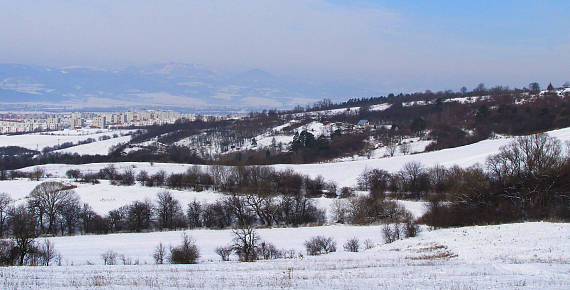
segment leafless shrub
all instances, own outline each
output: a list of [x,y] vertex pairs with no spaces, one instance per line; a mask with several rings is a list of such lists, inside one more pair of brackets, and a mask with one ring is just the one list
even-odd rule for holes
[[401,235],[401,232],[400,225],[397,223],[392,226],[389,224],[385,224],[382,230],[385,243],[391,243],[400,239]]
[[354,237],[354,238],[347,240],[343,247],[346,250],[344,251],[353,252],[358,252],[360,247],[360,243],[358,239],[359,238]]
[[264,260],[277,259],[282,257],[283,255],[282,251],[279,250],[271,243],[263,241],[259,245],[257,249],[258,254],[256,255],[260,258],[263,258]]
[[185,234],[183,236],[183,244],[177,247],[171,248],[170,252],[170,262],[173,264],[196,264],[199,257],[199,252],[198,248],[195,244],[195,241]]
[[405,238],[409,238],[417,236],[417,235],[419,231],[420,230],[418,225],[411,219],[408,219],[404,221],[403,229]]
[[369,249],[373,248],[375,245],[375,243],[370,239],[366,239],[364,242],[364,247],[366,250]]
[[4,266],[15,265],[18,257],[18,254],[15,241],[9,240],[0,240],[0,265]]
[[233,252],[233,247],[231,246],[218,246],[215,251],[217,255],[218,254],[221,257],[222,261],[229,261],[231,253]]
[[164,261],[166,257],[166,249],[161,242],[155,249],[153,254],[153,258],[154,258],[156,264],[164,264]]
[[308,255],[316,255],[327,254],[331,252],[336,252],[336,243],[332,237],[316,236],[304,242],[305,246]]
[[348,187],[342,187],[341,189],[341,193],[339,197],[342,198],[346,198],[350,197],[354,195],[354,190],[352,188]]
[[105,266],[106,265],[116,265],[118,255],[119,254],[112,250],[108,250],[101,255]]
[[47,239],[44,239],[43,243],[38,246],[39,261],[41,265],[48,266],[49,266],[51,262],[58,254],[54,247],[54,243]]
[[402,143],[399,147],[400,153],[403,153],[401,154],[406,155],[410,153],[411,149],[411,145],[408,143]]

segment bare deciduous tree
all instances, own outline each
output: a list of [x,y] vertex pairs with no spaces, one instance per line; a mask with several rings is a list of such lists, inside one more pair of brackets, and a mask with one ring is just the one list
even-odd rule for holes
[[10,212],[11,208],[12,199],[11,198],[8,194],[4,193],[0,193],[0,237],[4,237],[6,230],[7,223],[8,219],[8,213]]
[[158,219],[158,225],[159,229],[174,229],[183,226],[184,220],[182,209],[178,200],[174,199],[170,192],[161,192],[157,194],[157,204],[156,211]]
[[161,242],[159,244],[155,249],[153,254],[153,258],[154,258],[156,264],[163,264],[166,257],[166,249]]
[[33,246],[34,240],[38,235],[36,229],[36,221],[33,214],[28,211],[24,206],[19,206],[13,210],[11,216],[12,232],[13,238],[15,241],[20,265],[23,265],[26,257],[31,250]]
[[[66,185],[60,182],[48,181],[40,184],[34,188],[30,194],[30,205],[32,208],[36,208],[47,216],[48,222],[47,232],[56,235],[56,225],[58,214],[64,206],[78,199],[78,198],[72,186]],[[41,217],[40,218],[41,223]]]
[[233,243],[233,247],[238,256],[240,261],[245,262],[251,262],[257,260],[257,249],[260,238],[259,237],[253,226],[249,225],[240,228],[236,228],[232,230],[234,236]]

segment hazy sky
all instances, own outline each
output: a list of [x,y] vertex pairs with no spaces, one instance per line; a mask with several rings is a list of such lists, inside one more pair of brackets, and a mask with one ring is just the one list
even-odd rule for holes
[[472,88],[479,82],[517,86],[527,85],[531,81],[561,83],[570,79],[570,1],[360,1],[318,0],[298,1],[240,0],[216,1],[162,0],[158,1],[130,0],[32,0],[0,0],[0,62],[57,65],[120,66],[167,62],[179,62],[201,64],[218,69],[239,70],[259,68],[275,74],[295,75],[315,79],[347,79],[363,81],[372,87],[393,90],[460,88],[461,84]]

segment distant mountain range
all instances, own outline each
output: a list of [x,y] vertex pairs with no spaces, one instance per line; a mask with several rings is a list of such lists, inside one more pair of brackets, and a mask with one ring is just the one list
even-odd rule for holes
[[323,98],[338,100],[353,97],[367,97],[377,95],[377,92],[349,82],[318,82],[288,77],[276,76],[261,70],[252,70],[240,73],[219,73],[200,66],[188,64],[170,63],[120,69],[102,69],[76,66],[60,67],[14,64],[0,64],[0,110],[42,110],[46,111],[85,110],[111,110],[153,108],[175,109],[180,111],[199,112],[230,112],[273,108],[282,109],[315,102]]

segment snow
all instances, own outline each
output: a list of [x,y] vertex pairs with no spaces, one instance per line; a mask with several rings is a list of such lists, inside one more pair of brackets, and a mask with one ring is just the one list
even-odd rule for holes
[[[109,181],[102,179],[100,184],[89,184],[72,182],[66,179],[60,179],[54,178],[49,181],[60,181],[66,183],[70,183],[77,186],[74,190],[78,195],[82,201],[90,205],[96,213],[104,216],[111,210],[127,205],[134,201],[139,201],[148,200],[155,201],[158,193],[166,191],[170,192],[174,198],[178,200],[181,204],[185,208],[188,203],[195,200],[205,203],[211,203],[223,197],[223,194],[211,191],[203,191],[201,192],[176,190],[157,187],[146,187],[138,184],[131,186],[119,186],[111,185]],[[0,192],[8,193],[16,202],[16,204],[23,204],[31,191],[40,183],[49,180],[32,181],[21,179],[22,180],[4,181],[0,181]]]
[[17,146],[33,150],[40,150],[47,146],[55,146],[67,142],[77,143],[91,138],[98,140],[99,137],[104,136],[108,136],[110,137],[114,134],[128,133],[130,130],[117,130],[95,129],[83,129],[79,130],[65,130],[40,133],[34,133],[19,135],[0,135],[0,147],[7,146]]
[[491,99],[491,96],[487,96],[489,95],[485,96],[478,96],[466,97],[462,97],[446,99],[442,102],[456,102],[462,104],[470,103],[474,103]]
[[[387,157],[390,155],[387,146],[382,146],[372,150],[369,155],[360,155],[356,154],[352,156],[338,158],[332,161],[338,162],[341,161],[353,161],[358,160],[377,159]],[[426,147],[434,141],[432,140],[422,140],[418,137],[404,138],[401,143],[405,144],[409,144],[410,148],[409,154],[411,154],[424,152]],[[399,147],[396,147],[396,152],[395,150],[394,156],[403,156],[404,154],[400,152]]]
[[[215,252],[215,247],[229,244],[233,236],[231,229],[219,230],[198,229],[184,231],[55,237],[49,238],[63,258],[62,266],[42,267],[0,267],[0,289],[23,288],[86,288],[105,287],[110,289],[151,288],[207,288],[269,289],[282,288],[309,289],[397,289],[401,288],[432,289],[501,288],[570,289],[570,223],[529,222],[523,223],[443,229],[430,231],[425,226],[418,237],[400,240],[390,244],[383,244],[382,225],[359,226],[332,224],[321,226],[290,228],[268,228],[256,230],[261,238],[274,244],[279,249],[292,250],[298,254],[295,258],[242,263],[236,261],[222,262]],[[319,175],[338,183],[339,187],[355,185],[357,176],[365,169],[379,168],[392,172],[400,170],[405,163],[412,161],[420,162],[425,166],[441,165],[446,166],[458,165],[463,167],[484,163],[487,157],[512,141],[513,137],[500,136],[473,144],[438,151],[382,158],[314,164],[290,164],[272,165],[279,170],[290,168],[300,173],[315,176]],[[157,193],[166,189],[153,187],[133,186],[114,186],[103,180],[100,185],[78,184],[76,190],[82,201],[90,204],[96,212],[102,214],[136,200],[155,200]],[[198,265],[153,265],[152,252],[161,241],[166,247],[179,245],[184,232],[190,235],[196,242],[201,254]],[[303,242],[315,235],[333,236],[337,243],[337,252],[317,257],[305,256]],[[146,163],[113,163],[120,172],[128,168],[136,172],[144,170],[152,174],[164,169],[168,174],[184,172],[193,164]],[[20,205],[34,187],[42,181],[19,180],[0,181],[0,192],[8,192]],[[96,172],[110,164],[71,165],[52,164],[40,166],[53,176],[48,179],[72,182],[63,178],[67,169],[79,169],[83,172]],[[209,191],[200,192],[169,190],[184,206],[190,201],[212,202],[224,196],[220,193]],[[108,250],[113,250],[137,265],[102,266],[101,254]],[[355,253],[345,252],[342,245],[353,237],[372,241],[374,248]],[[426,202],[396,200],[417,218],[426,211]],[[570,141],[570,128],[547,132],[563,141]],[[330,208],[335,199],[320,198],[315,200],[317,205],[330,213]],[[411,140],[420,150],[423,145],[420,140]],[[198,166],[205,171],[209,166]]]
[[84,155],[107,155],[112,147],[120,144],[129,142],[132,136],[121,136],[119,137],[90,143],[71,147],[54,151],[60,153],[64,153]]
[[[293,114],[294,117],[300,117],[309,116],[314,117],[326,115],[324,116],[331,116],[345,114],[354,115],[358,113],[361,107],[359,106],[354,107],[343,108],[335,109],[325,110],[306,112]],[[383,111],[391,107],[391,104],[387,103],[383,103],[381,104],[371,105],[369,108],[370,111]]]
[[322,123],[317,121],[314,121],[293,130],[296,131],[294,132],[301,133],[302,131],[306,131],[313,134],[316,138],[322,135],[328,136],[337,129],[335,125],[332,123],[326,125]]
[[410,212],[415,219],[419,218],[424,215],[427,211],[427,208],[428,202],[422,201],[400,200],[396,200],[396,202],[402,206],[408,211]]
[[[101,254],[106,250],[111,249],[141,264],[153,262],[151,256],[155,246],[162,241],[166,246],[180,244],[183,232],[171,232],[64,237],[51,238],[56,248],[63,256],[63,266],[41,267],[0,267],[0,288],[86,288],[105,287],[111,289],[124,288],[199,288],[216,289],[220,288],[257,289],[291,288],[300,289],[395,289],[404,288],[427,289],[465,289],[494,288],[569,289],[570,282],[570,225],[553,223],[522,223],[493,226],[469,227],[420,232],[420,236],[383,245],[381,239],[381,226],[348,226],[340,225],[287,229],[278,228],[257,230],[262,239],[272,242],[279,248],[292,249],[303,252],[303,241],[317,234],[332,236],[337,242],[338,252],[316,257],[308,256],[251,263],[221,262],[212,250],[219,245],[226,245],[232,239],[231,230],[197,230],[187,231],[195,240],[201,252],[200,265],[117,265],[113,266],[85,265],[88,261],[95,264],[102,264]],[[374,248],[356,253],[343,252],[342,243],[356,235],[362,241],[369,238],[378,245]]]
[[[299,173],[315,177],[321,175],[327,180],[336,182],[339,187],[348,186],[352,187],[356,185],[358,176],[365,170],[376,169],[381,169],[391,172],[395,172],[401,169],[406,163],[414,161],[419,162],[427,167],[438,165],[449,167],[456,165],[463,167],[468,167],[477,164],[483,165],[488,157],[499,152],[500,147],[508,144],[513,141],[514,137],[488,139],[473,144],[436,151],[382,158],[311,164],[284,164],[270,165],[275,169],[280,170],[291,169]],[[144,170],[152,174],[164,169],[168,174],[185,172],[192,164],[150,163],[114,163],[115,167],[121,171],[129,166],[136,172]],[[39,165],[55,177],[64,177],[67,169],[79,169],[84,172],[97,172],[110,164],[107,163],[93,163],[95,164],[72,165],[57,164]],[[559,139],[563,142],[570,141],[570,128],[548,131],[548,134]],[[31,171],[36,167],[27,167],[22,171]],[[206,171],[209,166],[200,166]],[[426,145],[418,142],[418,146]]]
[[[280,170],[290,168],[299,173],[315,177],[321,175],[326,179],[336,181],[339,187],[348,186],[355,186],[359,175],[366,169],[381,169],[391,172],[395,172],[399,170],[408,162],[420,162],[423,166],[430,167],[437,165],[449,167],[456,165],[463,167],[468,167],[477,164],[483,165],[488,157],[499,152],[501,146],[507,145],[514,140],[514,136],[509,138],[495,139],[484,140],[473,144],[452,148],[437,151],[384,158],[316,164],[298,164],[294,165],[288,164],[274,165],[273,167]],[[548,132],[551,136],[559,138],[563,142],[570,140],[570,128],[565,128]]]
[[369,111],[382,111],[386,110],[392,106],[391,104],[387,103],[382,103],[384,104],[371,105],[369,109]]

